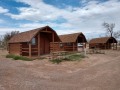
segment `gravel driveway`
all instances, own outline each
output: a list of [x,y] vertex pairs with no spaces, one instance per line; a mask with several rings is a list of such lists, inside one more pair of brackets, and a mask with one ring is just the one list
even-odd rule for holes
[[0,90],[120,90],[120,60],[119,51],[107,51],[106,54],[98,54],[88,55],[88,58],[86,58],[83,60],[79,62],[78,61],[72,62],[64,62],[58,65],[54,64],[53,64],[47,60],[43,60],[25,61],[20,61],[22,60],[15,61],[11,59],[6,59],[2,54],[4,53],[0,53],[1,54],[0,59]]

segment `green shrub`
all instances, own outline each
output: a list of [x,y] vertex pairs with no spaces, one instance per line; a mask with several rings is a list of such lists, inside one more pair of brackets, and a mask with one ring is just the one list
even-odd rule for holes
[[10,55],[6,55],[6,58],[13,58],[15,60],[21,60],[28,61],[32,61],[32,59],[26,57],[14,55],[8,54]]
[[72,55],[71,55],[68,57],[70,62],[71,61],[81,60],[81,58],[85,58],[85,56],[81,54],[74,54]]
[[85,58],[86,57],[82,54],[72,54],[68,55],[64,58],[57,59],[49,60],[52,62],[58,64],[62,62],[63,61],[81,61],[81,58]]
[[63,59],[52,59],[54,60],[49,60],[52,62],[58,64],[63,61],[61,60]]
[[7,57],[5,58],[14,58],[15,56],[16,55],[9,54],[5,56]]
[[62,59],[65,61],[70,61],[72,60],[68,57],[66,57]]

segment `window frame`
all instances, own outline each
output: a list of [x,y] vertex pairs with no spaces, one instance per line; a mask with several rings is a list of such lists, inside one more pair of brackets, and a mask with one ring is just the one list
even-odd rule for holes
[[67,42],[67,46],[72,46],[73,44],[69,42],[68,44]]
[[31,45],[36,45],[36,38],[34,38],[36,37],[32,38],[31,43]]

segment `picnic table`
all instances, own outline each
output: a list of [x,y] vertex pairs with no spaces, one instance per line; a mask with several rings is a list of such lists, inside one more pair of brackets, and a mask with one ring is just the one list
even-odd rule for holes
[[52,58],[53,59],[58,59],[65,58],[68,53],[68,51],[59,51],[55,52],[51,52]]
[[105,54],[105,51],[97,48],[93,49],[89,49],[89,52],[87,53],[92,54]]

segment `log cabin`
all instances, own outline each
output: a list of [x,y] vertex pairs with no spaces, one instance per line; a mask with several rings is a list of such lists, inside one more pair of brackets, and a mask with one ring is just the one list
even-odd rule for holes
[[96,48],[101,49],[109,49],[114,48],[112,49],[117,49],[117,40],[113,37],[102,37],[100,38],[95,38],[91,40],[90,40],[89,44],[89,48],[92,49]]
[[82,32],[78,33],[75,33],[63,35],[60,35],[59,37],[61,41],[62,42],[53,42],[55,43],[51,42],[50,45],[50,50],[53,51],[78,51],[78,43],[82,43],[84,48],[85,47],[86,47],[87,40],[86,39],[86,38]]
[[57,34],[51,27],[47,26],[44,27],[40,28],[39,28],[32,30],[20,33],[14,36],[10,39],[8,45],[9,43],[9,53],[12,54],[18,55],[31,57],[36,56],[40,57],[39,56],[41,55],[48,54],[50,53],[50,43],[53,42],[53,43],[56,42],[60,42],[59,36]]

